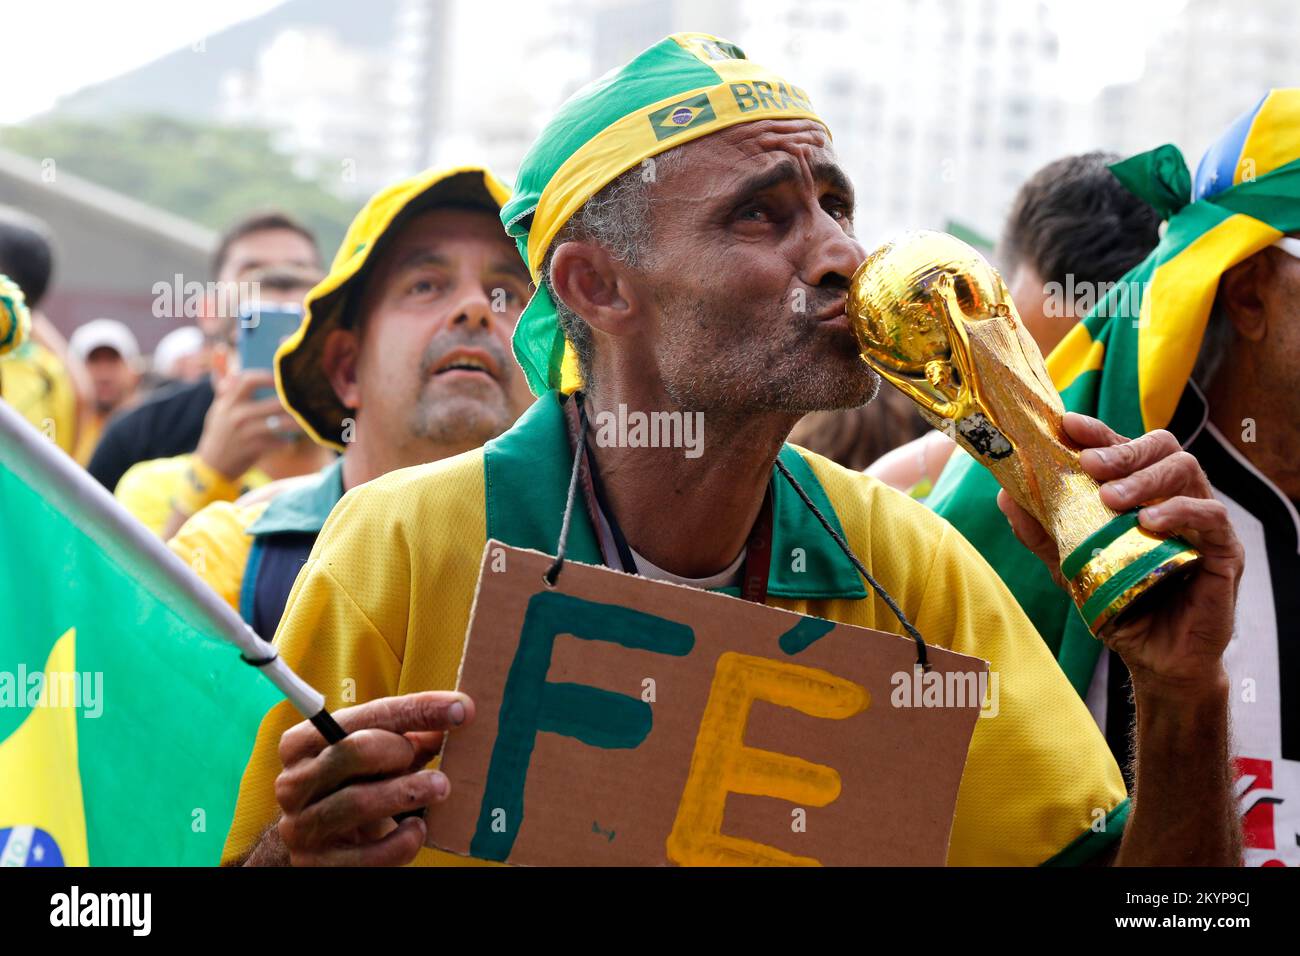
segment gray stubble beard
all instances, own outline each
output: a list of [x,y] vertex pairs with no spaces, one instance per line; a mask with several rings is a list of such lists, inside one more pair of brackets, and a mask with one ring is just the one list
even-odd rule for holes
[[[801,364],[795,356],[805,349],[815,327],[805,325],[803,334],[796,334],[761,354],[746,345],[743,331],[720,344],[724,346],[700,358],[699,348],[684,348],[674,344],[659,357],[665,390],[678,408],[703,411],[724,410],[735,412],[786,412],[794,414],[856,408],[871,402],[879,392],[880,378],[859,356],[855,348],[825,355],[816,362]],[[662,316],[668,317],[680,309],[681,318],[664,324],[675,328],[709,326],[702,303],[693,303],[683,309],[679,302],[659,302]]]
[[480,445],[504,432],[511,422],[504,391],[491,403],[464,395],[445,396],[430,393],[430,382],[426,382],[408,417],[408,430],[413,437],[440,445]]

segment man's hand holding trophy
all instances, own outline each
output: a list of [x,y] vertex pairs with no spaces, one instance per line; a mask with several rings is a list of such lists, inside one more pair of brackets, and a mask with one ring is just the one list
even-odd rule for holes
[[[1090,630],[1122,654],[1138,680],[1143,672],[1195,683],[1223,674],[1219,656],[1231,633],[1233,601],[1241,567],[1241,549],[1200,468],[1167,431],[1154,431],[1129,442],[1095,419],[1066,412],[1037,347],[1020,320],[1004,281],[974,248],[947,234],[919,231],[904,234],[873,251],[851,279],[847,311],[864,360],[889,383],[914,399],[924,417],[990,470],[1004,489],[998,500],[1021,540],[1044,560],[1071,597]],[[1185,589],[1168,585],[1178,579],[1189,579]]]

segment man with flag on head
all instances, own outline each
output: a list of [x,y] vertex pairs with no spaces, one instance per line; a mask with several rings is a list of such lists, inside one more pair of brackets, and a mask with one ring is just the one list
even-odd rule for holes
[[[1228,639],[1241,551],[1193,461],[1172,460],[1149,437],[1138,440],[1132,479],[1150,498],[1171,498],[1165,528],[1187,534],[1203,550],[1205,569],[1173,598],[1200,608],[1196,616],[1147,615],[1134,657],[1151,675],[1139,690],[1141,797],[1131,802],[1106,743],[1011,595],[966,540],[920,505],[869,478],[783,443],[791,427],[806,411],[861,406],[879,386],[861,360],[845,316],[848,280],[867,253],[853,238],[853,191],[807,92],[755,64],[725,39],[690,33],[671,35],[571,98],[541,133],[523,162],[516,192],[500,216],[539,286],[514,331],[514,351],[538,400],[513,428],[482,450],[381,478],[346,495],[330,517],[291,596],[276,641],[281,654],[336,705],[343,682],[354,674],[357,706],[339,714],[352,736],[332,746],[282,707],[265,721],[243,782],[227,858],[320,865],[460,862],[423,845],[424,819],[390,816],[438,803],[456,783],[425,767],[441,731],[474,719],[474,701],[453,692],[485,540],[554,553],[564,526],[569,559],[729,594],[823,619],[900,632],[900,622],[882,596],[869,591],[818,515],[843,538],[928,642],[988,660],[1002,678],[998,717],[977,722],[959,792],[949,851],[950,863],[1028,865],[1116,859],[1130,863],[1235,863],[1239,853],[1226,756],[1226,700],[1219,654]],[[702,454],[594,440],[587,421],[618,409],[703,414],[707,428]],[[1088,445],[1113,442],[1100,422],[1079,418],[1074,437]],[[568,497],[575,462],[590,494]]]
[[[1097,416],[1122,436],[1167,428],[1163,444],[1199,461],[1247,552],[1233,638],[1224,655],[1231,691],[1237,787],[1246,830],[1246,863],[1300,866],[1300,518],[1300,470],[1295,459],[1300,437],[1300,88],[1271,91],[1232,124],[1204,155],[1193,180],[1178,149],[1169,144],[1111,167],[1123,184],[1156,207],[1167,223],[1161,243],[1053,350],[1046,363],[1068,409]],[[989,473],[961,454],[946,471],[930,503],[984,554],[1016,596],[1100,724],[1119,760],[1126,761],[1133,715],[1129,671],[1121,656],[1095,642],[1069,600],[1030,551],[1018,545],[996,504],[997,486]],[[1104,472],[1127,467],[1127,452],[1119,450]]]
[[235,502],[208,503],[183,525],[168,544],[267,640],[273,636],[292,585],[327,517],[344,492],[389,471],[460,454],[507,430],[531,399],[518,367],[509,358],[509,338],[528,295],[529,278],[496,221],[509,190],[486,169],[471,166],[429,170],[377,193],[355,217],[327,276],[308,293],[303,324],[277,353],[276,379],[281,401],[315,443],[342,453],[315,475],[278,481]]

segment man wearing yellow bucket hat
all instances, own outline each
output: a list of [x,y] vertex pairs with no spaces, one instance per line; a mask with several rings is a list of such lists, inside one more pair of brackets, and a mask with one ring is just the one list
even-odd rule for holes
[[276,382],[282,403],[317,443],[343,453],[315,475],[277,482],[234,503],[216,502],[201,509],[182,526],[169,545],[267,640],[273,635],[293,582],[330,510],[346,491],[389,471],[450,456],[480,445],[509,427],[532,397],[508,354],[509,338],[527,296],[529,279],[495,220],[509,192],[488,170],[474,167],[429,170],[376,194],[355,218],[327,276],[307,296],[303,324],[276,352]]
[[[1091,719],[1010,593],[962,537],[915,501],[782,441],[804,411],[861,405],[878,384],[860,361],[844,312],[849,277],[866,256],[852,235],[853,192],[806,92],[751,62],[730,42],[702,34],[676,34],[574,95],[544,129],[522,164],[517,190],[500,216],[539,285],[513,336],[515,353],[539,399],[512,429],[477,452],[382,478],[344,497],[332,515],[290,597],[276,646],[288,662],[339,706],[344,685],[363,703],[338,715],[353,736],[331,746],[284,706],[264,719],[240,792],[227,858],[314,864],[455,863],[422,845],[426,825],[418,815],[393,824],[390,815],[439,802],[453,784],[439,771],[425,770],[435,732],[473,719],[473,703],[454,688],[485,539],[555,553],[564,528],[568,558],[727,593],[816,617],[898,632],[905,616],[930,642],[987,659],[1002,678],[998,716],[977,722],[958,797],[948,856],[950,864],[1025,865],[1089,861],[1232,863],[1240,853],[1227,782],[1225,701],[1219,654],[1228,637],[1241,551],[1192,463],[1170,459],[1158,435],[1134,441],[1133,504],[1168,496],[1163,527],[1193,536],[1209,569],[1178,597],[1200,609],[1195,616],[1144,617],[1127,636],[1151,678],[1139,691],[1141,800],[1130,803],[1117,765]],[[619,409],[704,417],[709,432],[703,446],[673,447],[593,432],[586,419],[622,414]],[[1111,444],[1098,422],[1081,418],[1072,427],[1081,444]],[[847,543],[888,593],[869,591],[831,529]],[[591,487],[585,508],[568,489]]]

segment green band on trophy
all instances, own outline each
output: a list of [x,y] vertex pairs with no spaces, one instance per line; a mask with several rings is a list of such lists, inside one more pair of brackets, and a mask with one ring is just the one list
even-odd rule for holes
[[1100,528],[1086,539],[1067,556],[1061,564],[1062,575],[1068,580],[1073,580],[1089,561],[1099,552],[1127,531],[1138,525],[1138,513],[1136,509],[1120,515]]
[[1113,615],[1107,613],[1115,602],[1126,595],[1131,589],[1140,584],[1171,558],[1192,549],[1184,542],[1176,537],[1164,541],[1137,560],[1118,571],[1102,584],[1079,610],[1090,628],[1095,628],[1097,619],[1104,617],[1108,619]]

